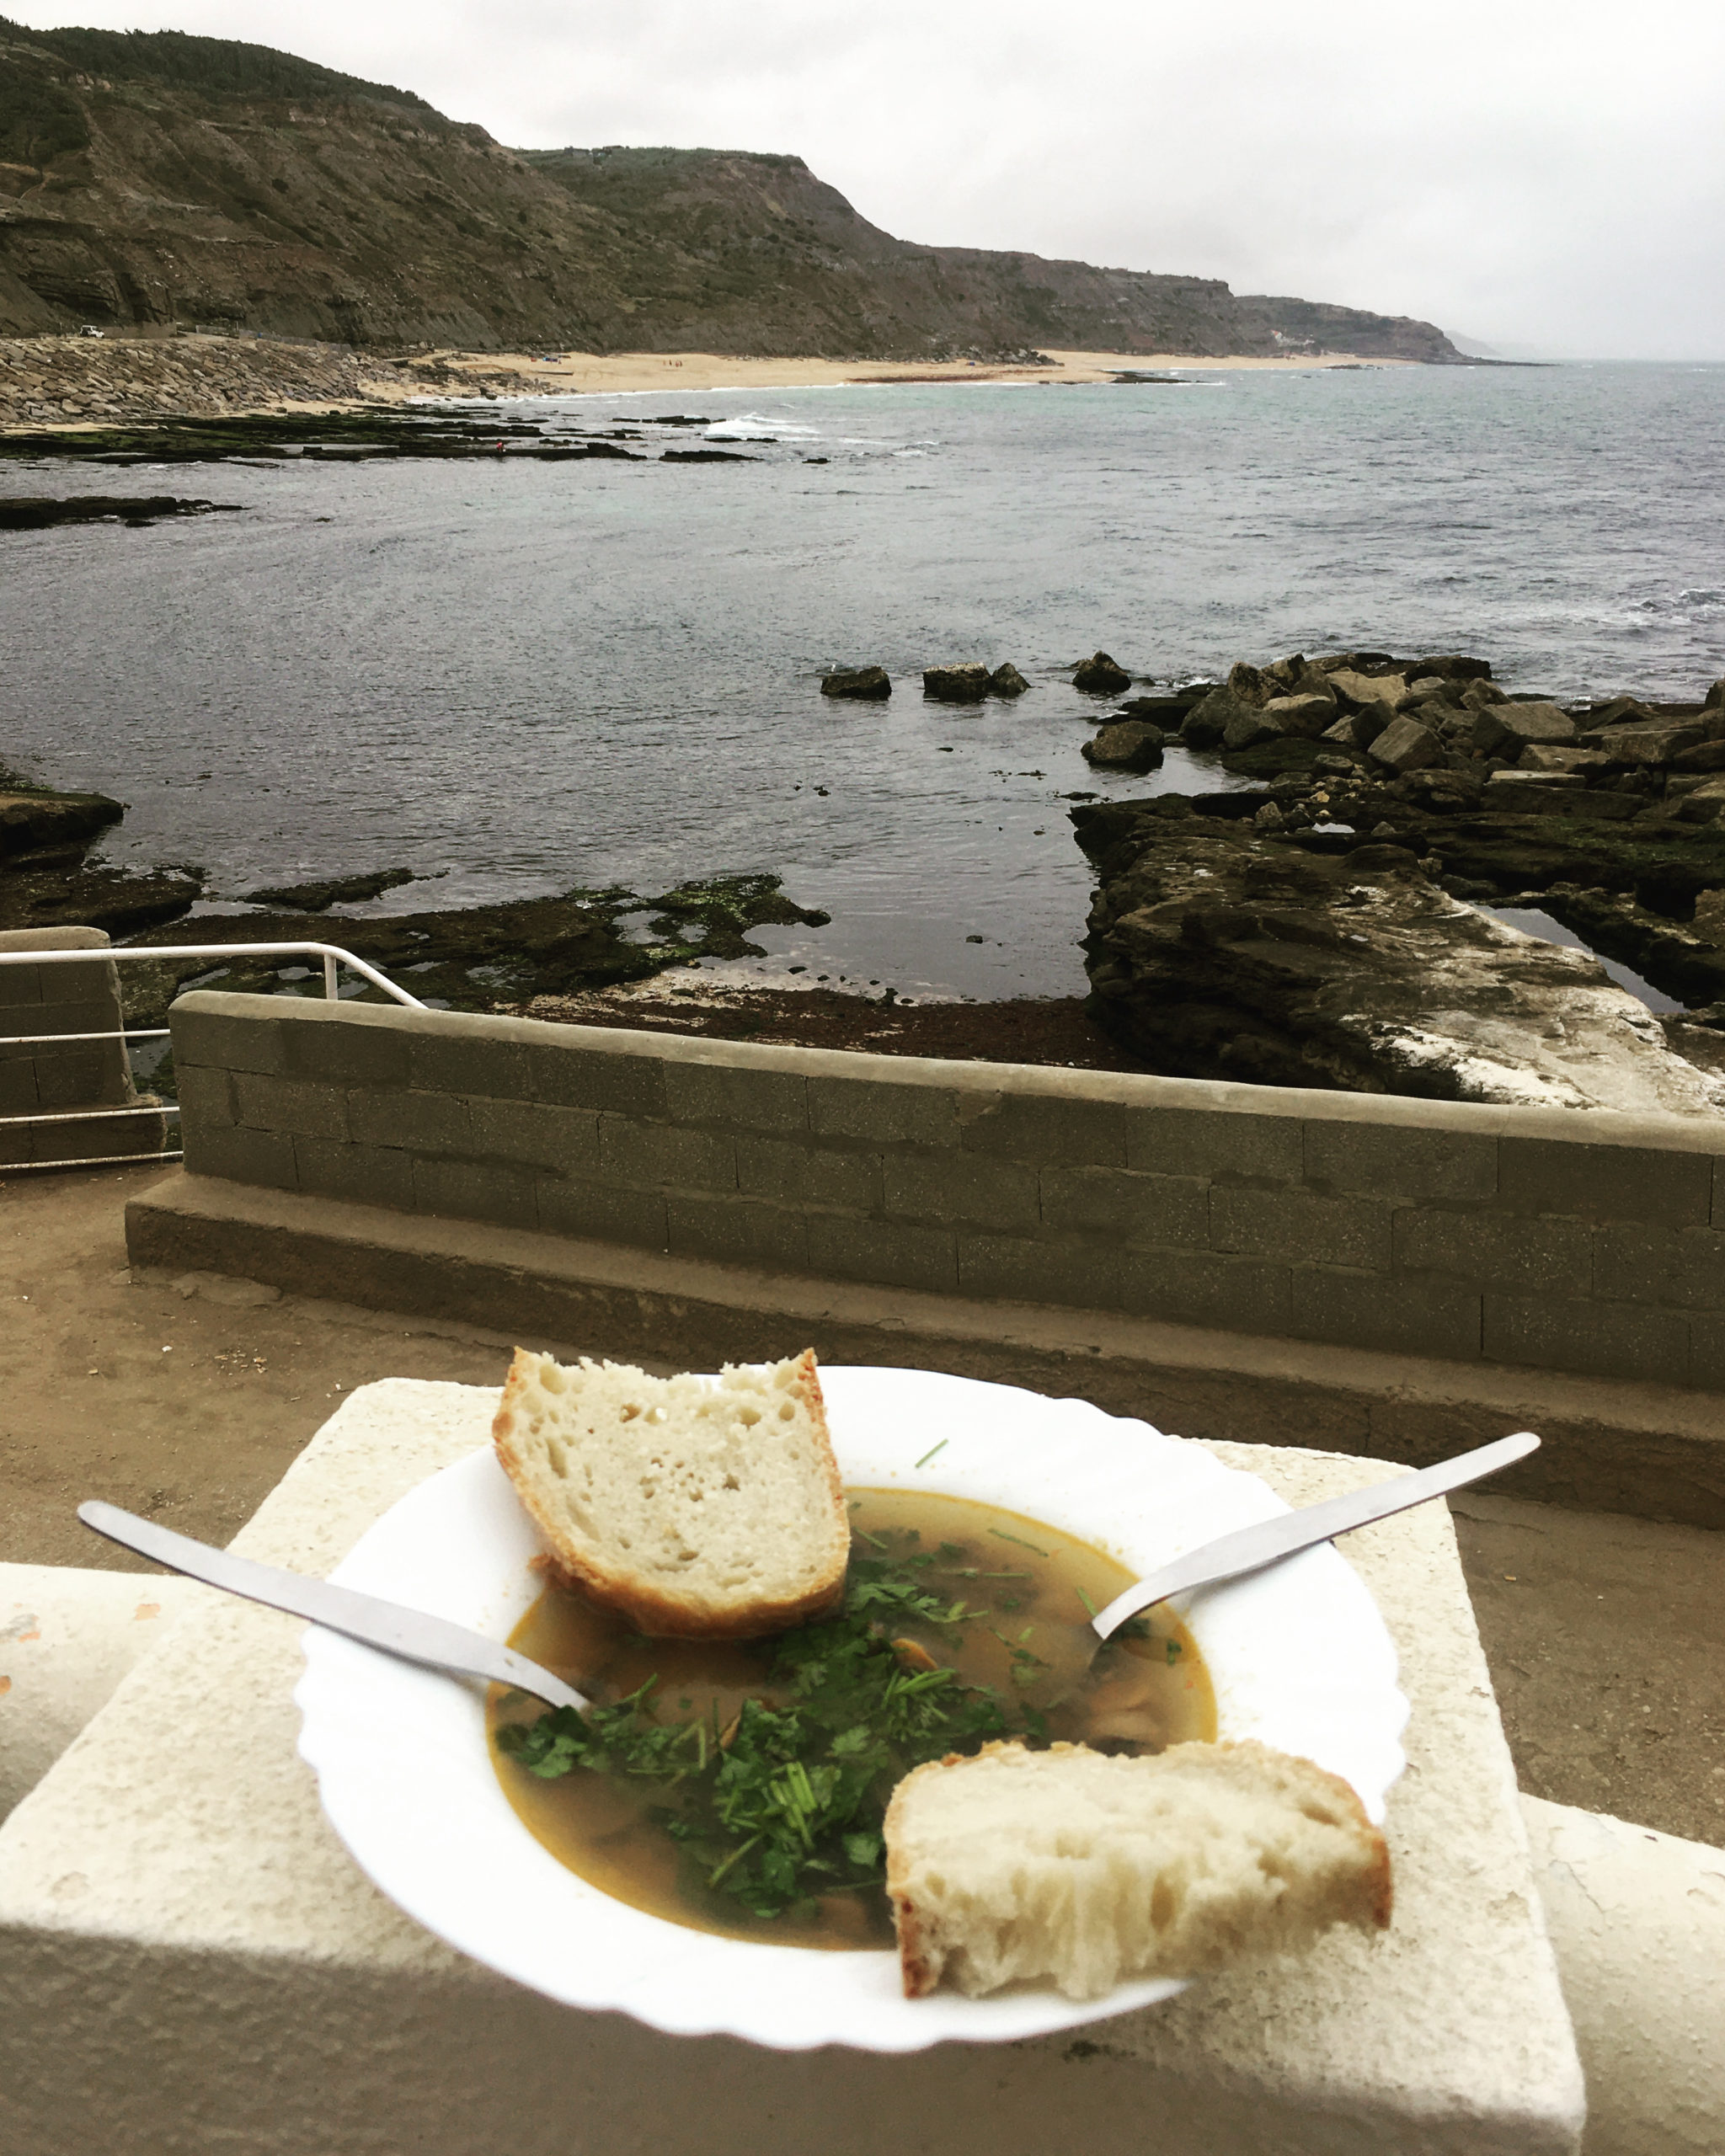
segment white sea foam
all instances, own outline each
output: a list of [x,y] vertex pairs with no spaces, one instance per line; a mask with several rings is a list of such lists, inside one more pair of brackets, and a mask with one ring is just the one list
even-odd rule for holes
[[795,421],[775,419],[758,413],[750,413],[715,422],[708,429],[704,438],[710,440],[755,440],[806,441],[821,439],[819,430]]

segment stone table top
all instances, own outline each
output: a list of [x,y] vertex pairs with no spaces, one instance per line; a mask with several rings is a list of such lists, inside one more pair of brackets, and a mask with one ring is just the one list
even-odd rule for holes
[[[1510,1764],[1445,1507],[1432,1504],[1351,1535],[1343,1545],[1391,1627],[1411,1705],[1407,1771],[1389,1799],[1397,1918],[1380,1940],[1332,1933],[1312,1954],[1202,1982],[1175,2001],[1060,2035],[1002,2047],[946,2045],[906,2059],[840,2051],[779,2055],[727,2038],[673,2039],[626,2020],[559,2008],[467,1961],[391,1905],[358,1870],[322,1817],[312,1775],[296,1754],[299,1625],[197,1588],[188,1609],[0,1831],[0,2129],[35,2156],[85,2156],[99,2116],[107,2156],[171,2156],[219,2144],[283,2156],[574,2156],[574,2151],[804,2156],[814,2132],[828,2156],[937,2149],[943,2156],[1043,2156],[1057,2146],[1170,2156],[1560,2156],[1579,2147],[1582,2078],[1533,1880]],[[232,1546],[255,1558],[323,1575],[394,1500],[488,1439],[494,1391],[403,1379],[360,1388],[320,1431]],[[1390,1465],[1302,1450],[1217,1444],[1209,1449],[1300,1505],[1395,1473]]]

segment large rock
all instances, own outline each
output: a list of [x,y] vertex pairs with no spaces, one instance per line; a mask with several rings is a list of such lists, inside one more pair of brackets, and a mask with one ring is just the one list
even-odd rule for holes
[[1185,747],[1201,750],[1221,746],[1230,726],[1255,723],[1258,717],[1257,707],[1242,701],[1226,686],[1218,686],[1188,711],[1181,728],[1181,739]]
[[1370,742],[1368,753],[1377,762],[1400,774],[1423,769],[1444,760],[1443,745],[1437,734],[1407,715],[1394,718]]
[[1552,743],[1533,742],[1524,747],[1517,760],[1517,768],[1526,771],[1564,772],[1589,776],[1605,771],[1610,760],[1600,751]]
[[1085,944],[1097,1014],[1150,1067],[1172,1075],[1442,1098],[1694,1114],[1725,1109],[1725,1083],[1673,1054],[1653,1016],[1587,955],[1522,935],[1445,894],[1400,847],[1369,847],[1338,861],[1314,857],[1257,835],[1250,825],[1200,816],[1172,819],[1145,812],[1130,819],[1076,812],[1081,840],[1094,849],[1101,877]]
[[994,670],[989,678],[989,692],[995,696],[1014,698],[1026,692],[1031,685],[1016,666],[1010,662],[1005,662]]
[[1411,663],[1407,670],[1409,680],[1433,678],[1459,684],[1490,679],[1493,669],[1485,659],[1461,654],[1446,654],[1422,658]]
[[1666,722],[1650,724],[1620,726],[1588,734],[1587,744],[1601,750],[1615,765],[1626,768],[1659,768],[1672,765],[1680,754],[1705,744],[1706,738],[1703,727],[1692,722]]
[[1476,715],[1471,733],[1473,745],[1487,754],[1516,757],[1527,744],[1534,743],[1573,744],[1578,737],[1575,722],[1554,704],[1547,702],[1504,702],[1482,708]]
[[830,697],[866,700],[883,700],[891,696],[891,681],[885,670],[878,664],[852,669],[835,669],[822,677],[820,684],[821,693]]
[[1165,733],[1178,732],[1194,706],[1204,700],[1204,691],[1162,696],[1140,696],[1125,699],[1121,705],[1121,716],[1146,720],[1162,728]]
[[1221,747],[1227,751],[1237,752],[1281,737],[1285,730],[1280,722],[1264,710],[1242,702],[1228,721],[1222,734]]
[[1269,697],[1262,707],[1262,716],[1275,722],[1280,731],[1306,739],[1319,739],[1336,720],[1338,707],[1335,698],[1316,693],[1293,693]]
[[1131,675],[1105,652],[1099,651],[1077,666],[1073,675],[1073,686],[1083,692],[1118,696],[1131,686]]
[[1408,677],[1399,672],[1368,675],[1344,667],[1329,672],[1327,677],[1330,686],[1343,706],[1355,709],[1381,705],[1391,716],[1409,700]]
[[121,819],[125,812],[121,803],[100,794],[67,794],[37,789],[0,792],[0,857],[78,843]]
[[1242,661],[1233,664],[1226,678],[1226,686],[1240,701],[1259,707],[1270,697],[1276,694],[1279,686],[1267,672],[1247,662]]
[[1164,737],[1160,728],[1145,721],[1123,720],[1106,725],[1081,749],[1085,759],[1097,767],[1143,773],[1158,767],[1163,762]]
[[991,681],[990,669],[979,663],[964,663],[959,664],[927,669],[922,675],[925,695],[934,699],[953,702],[980,702],[988,693]]

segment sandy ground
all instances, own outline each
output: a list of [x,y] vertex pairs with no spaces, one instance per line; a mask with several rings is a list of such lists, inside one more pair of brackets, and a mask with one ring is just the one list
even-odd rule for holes
[[[744,357],[704,353],[589,355],[476,354],[446,351],[426,356],[482,376],[513,374],[546,393],[626,393],[909,382],[1092,383],[1110,381],[1116,371],[1291,371],[1350,366],[1403,366],[1415,363],[1398,360],[1363,360],[1346,353],[1285,358],[1124,354],[1052,350],[1046,355],[1056,363],[1054,367],[1017,367],[954,362],[901,363],[796,358]],[[425,394],[403,369],[398,395]]]
[[[291,1297],[207,1276],[132,1283],[124,1253],[122,1205],[161,1172],[152,1167],[0,1180],[0,1560],[110,1566],[135,1561],[89,1534],[72,1516],[79,1498],[99,1495],[206,1539],[223,1542],[239,1527],[347,1390],[388,1374],[500,1384],[511,1343],[494,1334]],[[1725,1536],[1471,1493],[1456,1502],[1458,1535],[1520,1780],[1527,1790],[1715,1844],[1725,1844]],[[571,1343],[602,1354],[605,1342]]]

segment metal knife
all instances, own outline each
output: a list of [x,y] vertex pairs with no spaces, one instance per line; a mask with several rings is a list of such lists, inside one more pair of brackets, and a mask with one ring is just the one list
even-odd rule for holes
[[527,1657],[467,1628],[358,1591],[241,1557],[191,1539],[100,1501],[87,1501],[77,1507],[78,1518],[96,1532],[168,1567],[231,1593],[300,1617],[349,1638],[424,1666],[517,1688],[555,1706],[586,1710],[587,1698]]

